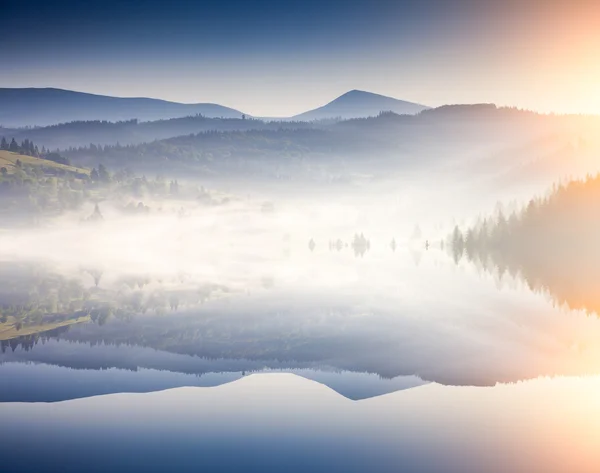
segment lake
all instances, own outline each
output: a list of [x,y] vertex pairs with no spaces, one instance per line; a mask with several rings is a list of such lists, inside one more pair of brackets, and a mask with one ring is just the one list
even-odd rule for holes
[[341,241],[280,235],[266,251],[221,242],[222,254],[209,247],[202,258],[166,257],[174,265],[156,264],[147,269],[134,264],[111,265],[110,252],[104,261],[32,252],[30,257],[4,255],[0,266],[1,342],[0,367],[1,471],[33,471],[193,471],[546,472],[597,472],[600,467],[600,321],[597,316],[559,304],[551,292],[533,288],[518,275],[502,274],[463,259],[458,264],[436,241],[426,249],[421,243],[399,242],[397,247],[383,237],[362,241],[359,234]]

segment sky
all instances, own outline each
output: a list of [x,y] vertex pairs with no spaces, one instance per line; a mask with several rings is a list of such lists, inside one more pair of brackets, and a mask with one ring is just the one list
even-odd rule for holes
[[570,113],[600,113],[600,0],[289,0],[129,1],[99,0],[2,0],[0,40],[0,87],[54,87],[117,96],[144,96],[188,103],[211,102],[229,106],[258,117],[290,116],[319,106],[352,89],[366,90],[432,106],[454,103],[490,102],[547,112]]

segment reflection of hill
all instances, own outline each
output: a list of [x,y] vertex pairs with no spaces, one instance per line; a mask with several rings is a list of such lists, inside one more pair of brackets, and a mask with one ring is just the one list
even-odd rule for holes
[[56,321],[52,322],[42,323],[38,325],[29,325],[23,327],[19,321],[13,317],[8,318],[5,323],[0,323],[0,341],[4,341],[17,338],[29,337],[38,334],[45,332],[49,332],[62,327],[67,327],[73,324],[91,321],[89,316],[79,316],[75,315],[65,319],[60,318]]
[[112,287],[98,287],[103,273],[93,268],[82,269],[77,273],[66,276],[54,271],[47,265],[24,263],[5,263],[0,268],[0,339],[7,339],[49,330],[61,326],[87,321],[102,325],[112,318],[122,321],[127,321],[142,313],[151,313],[162,315],[182,308],[189,309],[202,304],[216,292],[226,293],[228,289],[223,286],[212,284],[201,284],[184,287],[177,286],[166,288],[162,284],[144,276],[135,277],[131,276],[119,278]]
[[[79,369],[107,369],[113,367],[135,371],[140,368],[145,368],[200,375],[207,373],[273,370],[316,369],[371,373],[388,380],[401,376],[414,375],[417,369],[412,348],[408,347],[405,355],[396,359],[398,339],[392,333],[385,337],[376,331],[368,331],[362,322],[369,319],[354,319],[334,316],[315,325],[314,317],[305,312],[300,315],[290,313],[283,320],[273,313],[260,314],[246,313],[242,316],[214,309],[192,315],[172,314],[165,317],[144,315],[125,322],[112,318],[105,325],[83,324],[66,331],[45,333],[40,337],[21,337],[5,343],[13,349],[0,356],[0,361],[19,361],[38,362]],[[492,384],[474,375],[465,373],[449,381],[460,384]],[[438,377],[430,372],[424,375],[429,379]]]
[[[192,374],[222,373],[309,369],[371,373],[386,380],[404,376],[415,375],[424,380],[457,385],[491,385],[544,375],[585,373],[588,365],[582,364],[581,355],[558,343],[554,350],[540,350],[534,339],[539,335],[528,332],[507,332],[499,326],[500,333],[477,332],[477,336],[486,340],[485,344],[472,341],[472,331],[462,334],[451,327],[429,320],[418,322],[410,317],[378,313],[367,316],[357,316],[349,309],[318,308],[308,304],[298,305],[297,310],[284,310],[291,302],[287,298],[278,305],[271,300],[255,305],[246,300],[215,303],[191,313],[173,313],[163,316],[149,314],[136,316],[126,321],[112,318],[102,325],[88,323],[71,326],[68,332],[54,334],[44,340],[24,340],[26,347],[16,338],[8,346],[15,349],[0,355],[0,361],[33,362],[80,369],[101,370],[115,368],[129,370],[150,369]],[[593,359],[598,350],[590,348],[584,359]],[[544,333],[547,327],[541,326],[537,330]]]
[[[442,286],[433,286],[432,273],[413,272],[415,295],[406,301],[393,285],[379,287],[380,281],[364,286],[366,280],[343,282],[327,288],[317,285],[292,287],[277,285],[249,294],[233,290],[227,297],[206,299],[207,293],[199,292],[196,278],[125,277],[106,270],[97,288],[89,270],[71,270],[62,278],[43,265],[28,269],[9,264],[7,273],[1,272],[0,298],[3,310],[26,310],[22,327],[39,325],[29,307],[53,308],[41,318],[57,313],[75,315],[79,310],[90,316],[92,323],[72,324],[67,331],[13,339],[6,344],[0,362],[34,362],[79,369],[157,370],[195,375],[273,370],[314,369],[370,373],[386,379],[415,375],[422,379],[449,384],[489,385],[544,375],[567,374],[578,375],[597,369],[600,349],[589,344],[600,328],[585,316],[567,320],[560,313],[536,313],[525,307],[517,322],[511,319],[514,305],[494,303],[490,306],[471,304],[455,291],[433,304],[429,297]],[[583,353],[572,349],[574,339],[587,349]],[[362,267],[375,269],[369,261],[357,261]],[[551,346],[540,345],[539,338],[552,340]],[[462,294],[474,294],[471,287]]]
[[[3,471],[47,471],[49,464],[61,464],[61,472],[102,471],[242,471],[255,472],[284,471],[288,473],[312,472],[377,473],[395,471],[418,473],[455,472],[467,473],[482,472],[490,473],[559,472],[596,473],[598,469],[597,418],[594,414],[600,409],[600,383],[598,378],[541,380],[489,389],[451,388],[433,385],[356,403],[349,402],[322,385],[289,375],[268,375],[250,377],[215,388],[188,388],[141,395],[122,394],[95,397],[58,406],[12,404],[0,405],[0,413],[3,423]],[[41,427],[39,432],[29,426],[34,419]],[[69,445],[69,456],[65,459],[65,445]]]
[[463,233],[457,228],[452,236],[452,251],[456,262],[464,256],[491,271],[495,271],[501,275],[507,272],[514,276],[518,275],[524,279],[532,290],[540,290],[550,293],[559,304],[565,304],[572,309],[580,309],[600,313],[600,253],[599,249],[600,235],[600,175],[581,181],[575,181],[555,187],[547,197],[534,199],[522,211],[513,213],[507,217],[500,211],[495,218],[484,221]]
[[45,343],[49,340],[60,337],[60,335],[68,331],[70,325],[65,324],[46,331],[41,331],[34,333],[25,334],[15,337],[0,340],[0,345],[1,351],[4,355],[10,349],[13,353],[19,349],[25,352],[29,352],[31,350],[40,342]]
[[[0,385],[0,402],[54,402],[114,393],[150,392],[179,387],[206,387],[223,385],[240,379],[251,373],[292,373],[327,386],[348,399],[357,400],[373,397],[401,390],[409,389],[426,384],[416,376],[399,377],[390,380],[381,378],[374,374],[314,369],[297,369],[283,368],[279,370],[230,371],[212,372],[199,375],[163,370],[143,368],[128,370],[110,368],[106,369],[74,369],[42,363],[9,362],[0,362],[0,376],[11,381]],[[35,383],[36,389],[31,389],[31,384]]]

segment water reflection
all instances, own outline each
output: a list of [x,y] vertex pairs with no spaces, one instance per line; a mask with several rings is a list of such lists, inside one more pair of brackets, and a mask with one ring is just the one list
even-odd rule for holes
[[600,253],[597,248],[600,237],[600,227],[597,217],[600,213],[600,176],[596,177],[555,186],[547,196],[533,199],[520,211],[514,210],[507,216],[500,205],[494,216],[483,220],[463,231],[456,227],[451,237],[451,251],[456,264],[464,257],[484,271],[495,274],[497,278],[519,278],[525,281],[532,291],[549,294],[558,306],[600,314]]
[[[0,404],[4,435],[0,447],[4,468],[11,472],[37,471],[60,464],[60,471],[130,471],[135,472],[184,471],[313,471],[386,472],[393,471],[463,473],[528,473],[532,471],[595,473],[600,462],[600,432],[597,421],[600,411],[600,380],[596,377],[584,379],[542,379],[487,389],[464,387],[446,387],[434,384],[356,402],[350,402],[322,385],[293,375],[277,374],[251,376],[222,386],[206,388],[184,388],[147,394],[118,394],[55,404]],[[36,445],[36,455],[27,455],[31,445]]]
[[[272,245],[249,246],[253,232],[215,244],[184,232],[178,238],[196,251],[180,255],[178,244],[164,243],[128,243],[128,232],[107,235],[115,244],[91,248],[89,235],[71,253],[58,245],[54,251],[12,256],[9,248],[0,260],[0,414],[3,420],[0,448],[3,472],[36,471],[56,464],[61,471],[271,471],[476,472],[595,472],[600,461],[597,423],[600,395],[600,319],[582,311],[561,309],[517,278],[507,278],[502,286],[494,276],[469,263],[456,265],[436,244],[397,240],[386,234],[354,232],[344,239],[255,232]],[[32,445],[37,455],[26,455]]]
[[[385,241],[361,259],[344,252],[304,248],[300,259],[310,255],[305,267],[289,275],[286,257],[263,262],[263,271],[245,279],[217,277],[214,283],[202,273],[181,272],[136,274],[85,265],[59,266],[53,263],[5,261],[0,268],[0,292],[3,320],[0,324],[0,372],[10,370],[9,380],[0,392],[3,400],[56,400],[123,391],[144,392],[167,387],[212,385],[236,379],[246,374],[268,371],[294,372],[325,383],[353,400],[435,381],[442,384],[487,386],[550,375],[580,375],[600,372],[599,321],[578,313],[566,314],[526,288],[497,289],[492,280],[482,278],[473,271],[444,263],[444,254],[419,250],[420,265],[414,266],[415,249],[399,248],[393,261]],[[47,374],[59,368],[64,383],[58,391],[47,382]],[[24,378],[37,384],[36,395],[22,398]],[[14,374],[20,365],[26,374],[20,378]],[[106,380],[109,373],[119,379],[111,384]]]

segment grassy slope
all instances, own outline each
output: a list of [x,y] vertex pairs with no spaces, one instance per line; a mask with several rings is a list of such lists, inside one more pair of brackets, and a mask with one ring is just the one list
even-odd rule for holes
[[10,175],[14,173],[16,168],[16,161],[19,160],[24,164],[50,169],[61,169],[67,172],[82,174],[90,174],[89,170],[61,164],[55,162],[34,157],[15,153],[7,151],[0,151],[0,168],[5,167]]

